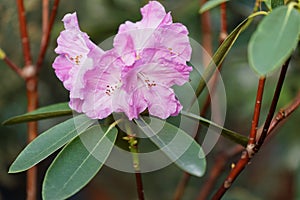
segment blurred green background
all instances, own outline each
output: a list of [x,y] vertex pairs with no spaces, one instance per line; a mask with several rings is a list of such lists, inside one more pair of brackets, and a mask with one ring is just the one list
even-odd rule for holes
[[[265,146],[234,184],[232,189],[225,195],[224,199],[245,199],[249,200],[270,199],[300,199],[299,189],[300,185],[300,128],[299,124],[300,112],[298,109],[277,132],[276,136]],[[143,6],[147,1],[143,0],[90,0],[85,1],[73,0],[71,1],[61,1],[51,38],[50,46],[41,72],[39,86],[39,102],[41,106],[68,101],[68,93],[63,87],[61,82],[57,79],[51,66],[55,56],[56,39],[63,28],[61,21],[62,17],[67,13],[76,11],[78,16],[81,29],[89,34],[94,43],[100,43],[106,38],[115,34],[120,24],[127,20],[133,21],[140,20],[139,8]],[[223,66],[222,77],[226,88],[227,98],[227,108],[226,127],[247,135],[250,128],[258,77],[249,67],[247,60],[247,44],[251,35],[256,27],[257,21],[241,35],[227,57]],[[0,200],[13,199],[25,199],[25,173],[13,174],[7,173],[9,167],[18,154],[26,144],[26,124],[10,126],[0,126]],[[134,175],[121,172],[104,167],[91,183],[71,199],[136,199]],[[0,122],[12,116],[26,112],[26,96],[24,82],[11,70],[0,60]],[[0,0],[0,46],[13,61],[20,66],[23,62],[22,51],[20,43],[16,2],[9,0]],[[172,199],[176,186],[182,175],[181,171],[173,165],[161,170],[145,174],[143,176],[146,199]],[[199,0],[161,0],[167,11],[171,11],[174,21],[183,23],[188,27],[191,37],[201,43],[202,32],[200,24],[199,5]],[[25,0],[27,18],[33,58],[37,57],[41,36],[41,1],[33,0]],[[296,95],[300,88],[299,48],[294,54],[279,103],[278,108],[283,107]],[[251,13],[254,1],[243,0],[228,2],[228,28],[229,32]],[[264,98],[261,121],[265,119],[279,72],[277,72],[268,77]],[[207,177],[201,178],[192,178],[185,192],[184,199],[196,199],[201,188]],[[234,145],[224,139],[220,139],[214,150],[208,156],[208,171],[214,164],[214,158],[221,152]],[[211,13],[212,32],[214,49],[215,51],[218,45],[219,23],[219,9],[215,8]],[[39,164],[39,200],[42,180],[48,165],[54,157],[51,157]],[[39,133],[63,120],[61,117],[57,119],[46,120],[39,122]],[[224,179],[224,174],[216,186],[218,187]],[[227,173],[230,169],[231,160],[228,164]]]

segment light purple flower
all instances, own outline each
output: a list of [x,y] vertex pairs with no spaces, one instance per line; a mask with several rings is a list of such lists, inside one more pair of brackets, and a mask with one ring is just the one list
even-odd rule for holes
[[124,63],[122,74],[122,87],[129,95],[131,104],[128,113],[125,112],[130,119],[135,118],[147,108],[150,114],[164,119],[170,116],[177,115],[182,108],[181,104],[176,98],[174,92],[170,87],[176,84],[182,85],[189,80],[189,72],[193,69],[185,64],[190,60],[191,54],[191,49],[188,36],[188,32],[185,26],[179,23],[172,23],[172,19],[170,13],[166,13],[162,5],[155,1],[150,1],[147,5],[142,8],[141,11],[143,17],[141,21],[135,23],[127,22],[121,25],[117,34],[114,40],[114,47],[119,54],[121,59]]
[[113,49],[104,52],[98,47],[90,41],[86,33],[80,31],[77,20],[76,13],[66,15],[63,20],[66,30],[62,31],[58,39],[58,46],[55,51],[60,54],[56,59],[53,66],[58,77],[70,92],[70,107],[76,111],[85,113],[89,117],[97,119],[102,119],[114,112],[124,112],[131,121],[134,118],[138,118],[139,114],[148,108],[150,114],[164,119],[178,114],[182,108],[182,106],[176,97],[172,87],[174,85],[182,85],[189,80],[189,73],[193,69],[185,64],[190,60],[192,50],[189,42],[188,31],[185,26],[179,23],[173,23],[170,13],[166,13],[164,7],[156,1],[151,1],[141,9],[142,20],[135,23],[127,22],[119,27],[119,31],[114,40]]
[[61,32],[57,40],[58,45],[55,51],[59,56],[54,60],[53,67],[57,76],[63,83],[65,88],[70,91],[70,107],[76,111],[81,112],[81,106],[83,102],[83,95],[82,90],[84,86],[84,82],[83,78],[84,72],[93,67],[95,60],[103,54],[103,51],[89,39],[88,35],[80,30],[77,18],[76,13],[71,14],[66,14],[63,19],[65,30]]
[[84,97],[84,101],[82,105],[82,109],[85,114],[90,117],[96,119],[102,119],[108,116],[113,112],[128,112],[128,95],[125,91],[121,89],[122,85],[121,78],[121,71],[124,64],[113,49],[104,53],[100,58],[96,64],[95,62],[94,68],[86,72],[84,76],[85,81]]
[[148,107],[148,110],[151,115],[164,119],[178,114],[182,108],[181,104],[176,98],[173,90],[170,86],[177,85],[182,85],[189,80],[189,73],[192,69],[191,67],[160,56],[164,53],[155,49],[144,49],[139,60],[135,61],[133,65],[129,66],[124,66],[122,72],[122,80],[123,84],[122,88],[129,94],[130,102],[134,103],[130,106],[130,110],[128,114],[126,113],[129,119],[135,118]]
[[164,52],[163,56],[174,60],[175,58],[178,62],[185,63],[190,60],[191,54],[191,48],[188,36],[188,31],[185,26],[179,23],[172,23],[172,19],[170,12],[166,13],[164,8],[159,2],[155,1],[151,1],[141,9],[141,12],[143,17],[141,21],[134,23],[128,21],[121,25],[120,25],[118,33],[114,40],[114,47],[121,56],[123,60],[126,65],[132,65],[134,61],[140,58],[140,54],[143,49],[147,49],[154,48]]

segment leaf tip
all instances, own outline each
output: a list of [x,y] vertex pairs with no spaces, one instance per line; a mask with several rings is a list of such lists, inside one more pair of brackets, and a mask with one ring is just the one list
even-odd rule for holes
[[11,165],[8,171],[9,174],[13,174],[15,173],[22,172],[20,171],[16,169],[15,169],[14,165]]
[[1,125],[6,126],[4,125],[9,125],[9,120],[10,119],[6,120],[2,122],[1,121]]

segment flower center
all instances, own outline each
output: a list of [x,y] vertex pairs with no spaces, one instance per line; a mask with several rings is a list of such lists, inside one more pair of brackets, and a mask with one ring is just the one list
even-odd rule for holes
[[156,82],[152,80],[151,80],[147,77],[141,72],[139,72],[138,75],[139,78],[143,81],[147,88],[152,88],[150,87],[156,86]]
[[111,96],[115,91],[119,89],[121,85],[121,81],[120,80],[114,84],[108,85],[106,85],[106,87],[105,94],[109,96]]
[[66,56],[65,54],[66,58],[77,65],[79,65],[81,62],[81,58],[84,56],[80,55],[79,55],[72,57],[70,55],[66,54]]
[[168,49],[170,53],[170,55],[178,55],[178,54],[174,52],[172,48],[168,48]]

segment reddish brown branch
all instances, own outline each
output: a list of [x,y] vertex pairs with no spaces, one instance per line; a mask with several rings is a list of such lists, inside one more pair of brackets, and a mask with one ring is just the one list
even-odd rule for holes
[[30,48],[29,39],[27,31],[26,16],[23,0],[17,0],[18,11],[19,21],[19,26],[20,30],[21,38],[22,45],[24,58],[25,64],[25,66],[28,66],[32,64],[31,53]]
[[[37,107],[37,81],[36,72],[32,65],[32,61],[30,49],[29,38],[27,32],[27,28],[25,12],[23,0],[17,0],[18,11],[19,19],[20,32],[24,58],[25,66],[23,70],[23,76],[26,80],[26,84],[27,94],[28,105],[27,109],[29,112],[35,110]],[[27,171],[27,195],[26,200],[36,200],[37,176],[37,167],[33,167]],[[28,125],[28,142],[32,141],[37,135],[37,122],[29,122]]]
[[276,88],[274,94],[270,108],[265,122],[264,125],[261,135],[257,144],[255,148],[255,151],[258,151],[262,145],[268,133],[269,128],[273,117],[275,112],[280,95],[285,78],[289,63],[291,58],[289,58],[282,67],[281,71]]
[[[212,45],[212,35],[211,20],[209,11],[205,11],[207,12],[202,13],[201,18],[201,29],[203,34],[202,37],[202,44],[204,48],[210,56],[211,55],[212,55],[213,50]],[[205,55],[203,59],[204,66],[207,66],[210,61],[210,59],[206,57]],[[200,7],[205,3],[208,1],[206,0],[200,0]]]
[[[239,145],[236,145],[233,149],[228,151],[225,153],[223,153],[217,157],[215,164],[211,170],[208,178],[205,184],[204,184],[198,197],[198,200],[204,200],[208,199],[208,197],[221,173],[222,173],[228,160],[244,149]],[[284,108],[280,109],[280,110],[273,119],[271,123],[270,127],[268,131],[267,138],[273,134],[278,126],[279,125],[286,121],[285,119],[287,119],[300,105],[300,91],[297,95],[289,105]],[[264,127],[260,128],[261,129]],[[259,134],[258,137],[260,136]]]
[[226,1],[224,4],[223,2],[220,6],[221,18],[220,22],[221,26],[219,38],[220,44],[225,40],[228,34],[227,31],[227,20],[226,5]]
[[263,94],[265,82],[265,77],[261,77],[259,80],[254,111],[251,129],[250,131],[249,140],[247,147],[242,153],[240,160],[237,163],[232,169],[222,185],[218,190],[213,197],[213,200],[217,200],[221,198],[230,187],[232,183],[233,183],[249,162],[252,157],[254,154],[254,149],[256,141],[256,136],[260,113],[261,105]]
[[259,120],[261,105],[263,94],[265,82],[265,77],[261,77],[259,80],[258,88],[256,98],[255,104],[254,113],[252,121],[251,131],[250,132],[248,145],[251,146],[255,145],[256,141],[256,138],[257,128]]
[[138,199],[140,200],[144,200],[144,192],[143,188],[142,177],[140,172],[135,172],[136,181],[137,187]]
[[[34,110],[37,109],[38,105],[38,93],[37,88],[38,80],[37,76],[33,76],[33,77],[26,79],[27,99],[28,100],[27,105],[27,111],[29,112]],[[37,167],[35,166],[33,167],[27,171],[27,200],[36,200],[37,180]],[[37,122],[29,122],[28,125],[28,143],[29,143],[37,137],[38,130],[37,129]]]
[[49,0],[43,0],[42,3],[42,11],[43,9],[42,14],[42,34],[43,36],[47,34],[48,27],[49,25],[48,26],[49,22]]
[[215,163],[208,176],[207,180],[201,189],[201,190],[197,199],[200,200],[204,200],[208,199],[208,197],[213,188],[214,188],[215,184],[220,176],[220,174],[224,171],[227,161],[231,158],[239,153],[243,150],[243,147],[239,145],[237,145],[232,148],[226,151],[219,154],[215,161]]
[[212,199],[215,200],[219,200],[230,187],[231,185],[235,180],[238,176],[243,170],[250,160],[250,158],[248,153],[245,149],[242,153],[241,157],[237,164],[233,167],[230,173],[227,177],[223,184],[222,185],[218,190],[215,195],[214,195]]
[[[46,17],[45,18],[43,17],[43,26],[47,26],[47,30],[45,27],[46,31],[43,33],[40,50],[36,66],[38,71],[41,69],[42,63],[44,59],[48,45],[49,45],[50,36],[51,32],[55,19],[56,16],[59,3],[59,0],[55,0],[53,5],[50,18],[49,23],[45,21],[48,21]],[[43,9],[43,11],[44,11],[48,13],[48,8],[47,11]],[[42,16],[47,15],[46,14],[42,14],[44,15]],[[45,22],[46,25],[44,25]]]
[[268,132],[268,136],[271,135],[278,126],[279,125],[297,109],[300,105],[300,90],[297,95],[289,105],[285,108],[280,109],[279,111],[273,119],[270,125]]
[[3,58],[3,59],[6,64],[15,72],[21,77],[23,77],[22,69],[19,67],[6,56]]

